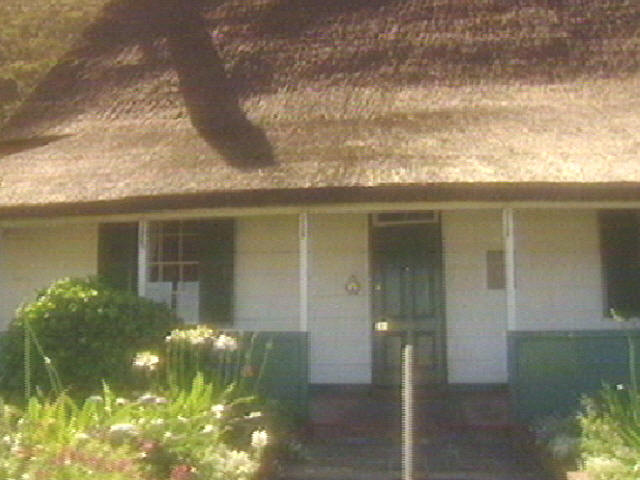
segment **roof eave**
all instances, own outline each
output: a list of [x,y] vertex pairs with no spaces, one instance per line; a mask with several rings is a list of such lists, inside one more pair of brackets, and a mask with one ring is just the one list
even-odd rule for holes
[[229,208],[265,208],[281,206],[323,205],[353,203],[461,202],[488,202],[492,203],[525,202],[555,203],[560,202],[640,202],[640,182],[594,183],[555,183],[539,182],[531,183],[503,182],[499,183],[446,183],[423,185],[384,185],[372,187],[328,187],[239,191],[221,191],[204,193],[135,197],[113,200],[49,204],[45,205],[21,205],[0,207],[0,220],[70,216],[142,214],[168,210],[220,209]]

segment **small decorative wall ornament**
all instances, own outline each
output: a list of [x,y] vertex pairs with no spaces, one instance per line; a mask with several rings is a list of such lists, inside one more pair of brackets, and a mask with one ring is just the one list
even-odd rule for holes
[[346,292],[350,295],[358,295],[361,291],[362,287],[355,274],[350,275],[345,284],[345,288]]

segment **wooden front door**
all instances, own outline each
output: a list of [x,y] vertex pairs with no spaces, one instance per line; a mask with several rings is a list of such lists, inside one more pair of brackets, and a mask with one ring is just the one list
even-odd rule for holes
[[372,227],[373,311],[374,330],[373,361],[373,378],[376,385],[396,385],[400,383],[402,346],[410,341],[414,346],[415,358],[414,377],[417,385],[443,382],[445,378],[444,359],[444,341],[445,335],[443,318],[441,276],[442,267],[440,226],[438,222],[429,223]]

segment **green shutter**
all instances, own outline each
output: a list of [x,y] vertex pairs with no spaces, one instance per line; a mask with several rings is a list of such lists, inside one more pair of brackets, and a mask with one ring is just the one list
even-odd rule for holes
[[138,236],[138,223],[114,223],[100,224],[99,229],[98,254],[98,273],[101,278],[114,287],[133,292],[137,292],[137,280],[138,260],[137,256]]
[[222,220],[204,220],[200,222],[200,260],[199,264],[200,294],[200,322],[228,325],[232,322],[233,314],[234,237],[234,220],[224,219]]
[[640,313],[640,261],[638,212],[629,210],[601,212],[601,248],[607,312],[611,307],[623,313]]

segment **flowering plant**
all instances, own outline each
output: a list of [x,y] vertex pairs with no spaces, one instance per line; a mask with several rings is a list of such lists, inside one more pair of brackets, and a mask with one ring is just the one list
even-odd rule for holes
[[173,330],[165,338],[167,356],[166,365],[166,381],[170,388],[181,388],[190,384],[198,373],[205,375],[205,379],[224,388],[228,387],[237,388],[251,383],[254,391],[259,383],[268,352],[266,352],[261,360],[261,366],[259,374],[250,380],[246,372],[254,372],[254,364],[258,363],[254,357],[254,349],[255,335],[246,335],[221,331],[215,331],[208,326],[198,325],[191,328],[181,328]]
[[225,418],[220,409],[213,385],[204,382],[202,375],[197,375],[190,388],[181,390],[168,398],[147,394],[124,403],[105,386],[102,396],[87,398],[81,406],[76,406],[72,399],[63,394],[53,401],[31,399],[23,415],[7,405],[0,408],[0,477],[40,480],[59,479],[72,480],[90,477],[107,480],[115,480],[151,478],[158,479],[249,480],[258,471],[264,450],[269,445],[269,437],[265,430],[255,429],[245,440],[247,448],[243,450],[229,445],[224,441]]
[[133,366],[140,369],[149,371],[153,371],[157,368],[159,361],[159,357],[147,351],[137,353],[133,361]]

